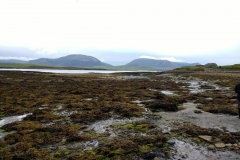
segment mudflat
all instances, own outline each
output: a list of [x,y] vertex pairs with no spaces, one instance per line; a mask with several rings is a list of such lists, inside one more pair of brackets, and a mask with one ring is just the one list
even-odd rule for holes
[[97,159],[101,160],[108,159],[232,159],[240,158],[240,128],[237,109],[236,95],[234,91],[235,84],[239,81],[240,73],[193,72],[189,73],[167,72],[140,72],[103,74],[99,73],[83,74],[58,74],[34,72],[0,71],[0,159]]

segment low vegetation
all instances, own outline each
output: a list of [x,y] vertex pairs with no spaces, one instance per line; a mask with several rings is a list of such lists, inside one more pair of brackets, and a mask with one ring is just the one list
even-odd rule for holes
[[221,66],[216,65],[218,64],[213,63],[209,63],[205,65],[191,66],[182,66],[184,67],[173,69],[176,71],[205,71],[203,70],[207,69],[207,71],[212,71],[212,72],[216,71],[220,72],[223,71],[227,72],[225,71],[240,71],[240,64],[229,65]]
[[[219,113],[237,115],[235,96],[233,90],[235,83],[239,80],[239,76],[231,75],[212,74],[199,72],[169,75],[155,72],[145,72],[106,74],[79,74],[69,75],[32,72],[0,71],[0,116],[1,118],[29,113],[23,120],[7,124],[1,127],[7,134],[2,138],[0,138],[0,159],[67,159],[71,160],[76,159],[97,159],[101,160],[112,159],[153,159],[156,157],[166,158],[170,156],[170,148],[167,142],[172,136],[163,132],[159,125],[162,117],[157,113],[162,112],[177,112],[186,109],[182,103],[191,102],[198,104],[199,114],[203,111],[214,113]],[[187,120],[173,132],[180,135],[187,135],[193,137],[203,134],[216,135],[231,142],[230,138],[234,141],[239,140],[239,133],[232,133],[229,139],[225,133],[212,129],[206,129],[193,125]],[[199,78],[210,83],[224,87],[228,87],[228,92],[215,89],[212,85],[202,83],[198,89],[204,92],[196,93],[192,93],[189,87],[189,80]],[[113,123],[106,126],[97,124],[106,121]],[[163,91],[172,91],[174,94],[167,95],[160,92]],[[93,129],[95,124],[101,129]]]
[[0,68],[11,69],[52,69],[67,70],[90,70],[95,69],[102,70],[102,68],[100,67],[95,68],[79,67],[62,67],[52,66],[42,65],[32,64],[28,64],[12,63],[0,63]]

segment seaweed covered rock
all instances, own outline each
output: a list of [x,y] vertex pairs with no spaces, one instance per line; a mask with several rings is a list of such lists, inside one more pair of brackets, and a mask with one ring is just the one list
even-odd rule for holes
[[156,93],[153,98],[155,100],[143,102],[144,105],[145,103],[145,107],[149,108],[150,110],[154,112],[159,111],[168,111],[175,112],[179,110],[178,107],[179,104],[183,104],[183,103],[187,102],[185,97],[175,96],[167,96],[163,94],[159,93]]
[[181,126],[176,129],[175,129],[171,131],[179,133],[183,135],[185,134],[189,135],[193,137],[198,137],[202,135],[212,136],[212,137],[220,139],[222,142],[227,143],[235,143],[235,142],[240,140],[239,133],[240,132],[232,133],[228,133],[221,130],[217,128],[204,128],[191,124],[186,124],[182,126]]
[[155,102],[151,103],[145,106],[150,109],[154,112],[159,111],[178,111],[178,108],[176,103],[164,102],[156,102],[154,103]]

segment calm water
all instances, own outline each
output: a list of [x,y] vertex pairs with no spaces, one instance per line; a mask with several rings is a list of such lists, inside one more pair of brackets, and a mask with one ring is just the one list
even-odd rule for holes
[[0,69],[0,71],[27,71],[42,72],[58,73],[78,74],[91,73],[113,73],[128,72],[138,72],[136,71],[117,71],[101,70],[62,70],[46,69]]

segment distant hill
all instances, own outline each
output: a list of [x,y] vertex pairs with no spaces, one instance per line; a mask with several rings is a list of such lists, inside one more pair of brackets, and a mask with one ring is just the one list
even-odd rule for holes
[[70,55],[54,59],[45,58],[35,59],[37,60],[32,60],[28,61],[28,63],[33,64],[43,65],[58,66],[63,66],[80,67],[85,67],[102,66],[109,66],[111,65],[102,62],[96,58],[95,57],[78,54],[72,54],[74,55]]
[[193,63],[177,62],[173,62],[166,60],[146,59],[148,58],[138,58],[140,59],[136,59],[125,65],[128,66],[133,66],[153,68],[171,69],[178,68],[184,66],[192,66],[199,65],[199,63]]
[[27,61],[25,61],[13,59],[9,59],[7,60],[0,60],[0,63],[12,63],[25,64],[29,62]]

